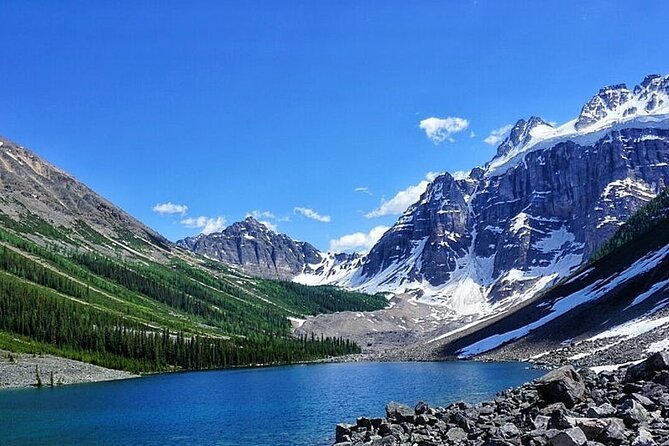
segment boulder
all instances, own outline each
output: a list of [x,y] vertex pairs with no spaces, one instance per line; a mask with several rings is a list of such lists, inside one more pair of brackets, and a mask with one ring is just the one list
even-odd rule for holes
[[561,431],[554,436],[549,440],[549,445],[554,446],[581,446],[587,444],[587,439],[583,431],[580,428],[576,427],[562,431]]
[[653,438],[651,433],[647,430],[643,428],[640,428],[635,438],[632,443],[632,446],[655,446],[656,444]]
[[395,402],[391,402],[386,405],[386,416],[388,420],[395,421],[400,423],[410,418],[413,422],[414,412],[409,406]]
[[651,400],[645,396],[637,393],[633,393],[631,396],[633,399],[649,410],[652,411],[657,409],[657,405]]
[[549,421],[550,421],[550,417],[543,415],[537,415],[533,421],[533,425],[535,430],[544,430],[548,429]]
[[586,436],[587,440],[593,440],[597,439],[604,430],[608,423],[605,419],[593,418],[574,418],[574,424],[583,431]]
[[359,428],[368,429],[366,430],[371,430],[372,428],[371,420],[369,418],[365,417],[358,417],[356,421],[356,426]]
[[344,442],[350,440],[350,436],[352,432],[353,425],[344,423],[336,424],[336,443]]
[[649,420],[649,415],[646,409],[634,399],[626,399],[618,408],[617,415],[624,420],[626,426],[633,427],[646,422]]
[[514,444],[502,438],[497,437],[494,437],[487,439],[484,444],[484,446],[515,446]]
[[462,428],[456,427],[451,429],[446,433],[446,437],[450,444],[459,443],[464,442],[467,438],[467,434]]
[[605,428],[601,433],[597,439],[597,441],[601,442],[608,445],[614,445],[619,444],[627,440],[627,433],[623,421],[617,418],[610,418]]
[[551,415],[549,420],[548,427],[554,429],[567,429],[575,427],[571,419],[567,415],[565,410],[558,409],[554,411]]
[[658,371],[669,370],[669,352],[659,352],[654,354],[644,361],[628,368],[625,377],[625,382],[632,382],[642,380],[648,380],[653,378]]
[[585,390],[585,386],[581,377],[572,366],[565,366],[550,372],[539,379],[536,386],[540,396],[549,404],[559,402],[563,403],[568,408],[572,407],[577,403],[584,399]]
[[511,438],[518,437],[520,434],[520,430],[512,423],[505,423],[505,424],[501,426],[499,430],[503,437],[506,438]]
[[428,413],[429,409],[429,405],[427,403],[423,402],[419,402],[415,407],[415,413],[416,415],[420,415]]
[[608,403],[604,403],[599,406],[589,408],[586,414],[589,418],[604,418],[609,417],[615,414],[616,410],[612,405]]

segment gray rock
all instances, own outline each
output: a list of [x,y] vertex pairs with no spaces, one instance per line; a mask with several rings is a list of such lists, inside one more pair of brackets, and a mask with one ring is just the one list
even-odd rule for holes
[[603,418],[608,417],[615,414],[616,410],[610,403],[605,403],[599,406],[589,408],[587,412],[587,416],[591,418]]
[[504,438],[512,438],[516,437],[520,435],[520,431],[517,426],[512,423],[505,423],[505,424],[501,426],[499,430]]
[[568,429],[574,427],[573,420],[569,418],[564,410],[555,410],[552,414],[550,418],[548,426],[553,429]]
[[625,381],[628,382],[642,380],[647,380],[653,377],[657,371],[669,370],[669,352],[658,352],[639,364],[632,366],[628,368],[625,377]]
[[462,428],[456,427],[455,428],[449,429],[447,433],[446,432],[446,436],[449,442],[454,443],[460,443],[466,440],[467,438],[467,434]]
[[497,437],[494,437],[487,439],[484,444],[484,446],[517,446],[513,444],[515,443],[509,442],[508,440],[501,438]]
[[618,408],[617,415],[624,420],[626,426],[633,427],[646,422],[650,419],[647,410],[638,402],[632,399],[626,399]]
[[419,402],[415,407],[415,414],[418,415],[426,414],[429,410],[429,406],[427,403],[423,402]]
[[645,396],[637,393],[632,393],[632,398],[643,406],[648,410],[652,411],[656,409],[657,405],[651,400]]
[[548,429],[549,424],[550,420],[550,417],[543,415],[537,415],[533,421],[533,425],[536,431],[537,430],[544,430]]
[[356,421],[356,425],[358,428],[362,428],[366,430],[370,430],[372,427],[371,421],[369,418],[365,417],[358,417]]
[[610,421],[606,419],[600,418],[575,418],[574,421],[575,425],[581,429],[585,433],[587,440],[597,440],[602,434],[608,425]]
[[613,418],[608,420],[606,427],[597,439],[597,440],[602,442],[606,444],[619,444],[627,440],[627,433],[625,429],[625,426],[622,420],[615,418]]
[[[346,441],[350,440],[350,436],[352,432],[353,425],[344,423],[336,424],[336,441],[337,443]],[[347,436],[349,438],[343,438]]]
[[637,433],[632,443],[632,446],[655,446],[656,444],[651,433],[645,428],[640,428]]
[[549,440],[549,445],[554,446],[581,446],[587,443],[587,439],[581,428],[575,427],[558,433]]
[[537,389],[540,395],[546,402],[550,403],[561,402],[567,407],[571,407],[578,402],[583,401],[585,390],[585,386],[580,376],[572,366],[566,366],[559,369],[552,371],[540,378],[537,382]]
[[386,417],[390,420],[400,422],[410,418],[413,419],[415,412],[407,405],[395,402],[391,402],[387,404],[385,409],[386,413]]

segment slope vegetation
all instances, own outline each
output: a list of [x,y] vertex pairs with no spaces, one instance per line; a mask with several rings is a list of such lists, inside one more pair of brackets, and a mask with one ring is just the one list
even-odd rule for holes
[[0,349],[18,352],[48,353],[133,372],[211,368],[246,365],[291,363],[356,352],[360,349],[351,341],[333,337],[293,337],[291,319],[300,319],[310,314],[348,310],[362,311],[382,308],[387,304],[384,297],[349,292],[333,287],[311,287],[250,277],[227,268],[221,264],[180,249],[65,173],[23,148],[2,139],[0,146],[0,188],[5,191],[0,198]]

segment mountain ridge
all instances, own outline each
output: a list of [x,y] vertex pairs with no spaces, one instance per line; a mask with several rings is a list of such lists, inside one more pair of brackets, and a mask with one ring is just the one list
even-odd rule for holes
[[666,189],[638,211],[621,227],[597,256],[553,287],[542,292],[526,304],[493,320],[472,325],[466,329],[435,341],[436,355],[450,357],[467,357],[478,356],[491,359],[528,359],[553,365],[568,362],[583,366],[622,363],[638,359],[649,353],[666,347],[665,333],[669,326],[669,230],[669,188]]
[[351,292],[333,287],[312,288],[293,283],[254,278],[178,247],[70,175],[28,150],[4,138],[0,146],[0,349],[15,352],[37,354],[46,353],[137,373],[175,370],[290,363],[359,351],[359,346],[338,336],[313,338],[293,336],[293,326],[309,315],[347,310],[381,309],[388,303],[384,297]]
[[564,276],[588,259],[628,217],[656,195],[669,182],[669,76],[649,75],[633,91],[624,86],[604,87],[585,104],[577,118],[556,128],[537,117],[519,120],[497,150],[492,160],[482,167],[472,169],[466,178],[457,180],[446,172],[434,179],[417,203],[413,204],[383,236],[355,270],[332,281],[301,275],[295,279],[304,283],[334,283],[354,289],[377,292],[412,293],[420,300],[451,307],[454,317],[473,312],[484,314],[511,307]]
[[306,264],[319,262],[321,257],[319,251],[309,243],[296,241],[284,234],[280,234],[258,221],[252,216],[248,216],[242,221],[233,223],[221,231],[183,239],[176,242],[177,246],[196,252],[210,258],[218,260],[234,268],[238,268],[245,273],[260,277],[284,280],[289,280],[302,272]]

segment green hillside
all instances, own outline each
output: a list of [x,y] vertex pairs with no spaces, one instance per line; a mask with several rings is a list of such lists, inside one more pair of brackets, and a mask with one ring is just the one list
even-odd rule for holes
[[297,284],[252,278],[233,271],[220,264],[152,240],[145,240],[117,229],[118,239],[101,234],[82,220],[72,227],[54,225],[29,212],[24,212],[18,217],[0,213],[0,349],[19,352],[50,353],[109,367],[136,372],[213,368],[262,364],[282,364],[358,352],[359,346],[344,339],[292,337],[290,318],[300,318],[306,315],[347,310],[363,311],[383,308],[387,303],[385,297],[354,293],[332,287],[309,287]]

